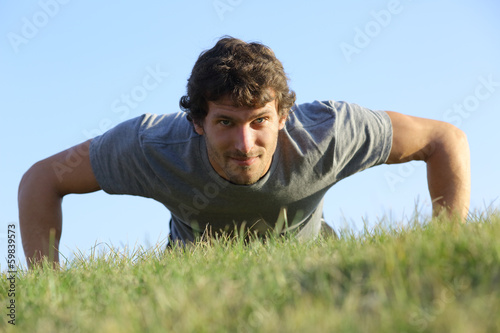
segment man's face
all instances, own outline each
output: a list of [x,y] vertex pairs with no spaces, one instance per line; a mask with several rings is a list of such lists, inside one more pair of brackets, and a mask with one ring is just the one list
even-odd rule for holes
[[261,107],[254,108],[244,107],[234,107],[230,98],[224,98],[216,102],[208,102],[208,113],[204,121],[203,126],[195,125],[195,129],[198,134],[204,135],[210,162],[215,171],[223,178],[235,184],[248,185],[255,183],[269,170],[277,144],[278,133],[285,125],[286,117],[278,117],[276,101],[272,101]]

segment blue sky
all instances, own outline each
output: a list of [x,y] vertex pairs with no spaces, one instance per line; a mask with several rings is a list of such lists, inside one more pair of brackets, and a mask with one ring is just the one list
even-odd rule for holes
[[[461,128],[469,136],[472,164],[472,210],[484,211],[487,206],[499,207],[500,180],[498,174],[500,158],[496,150],[500,141],[500,39],[500,3],[493,0],[465,1],[291,1],[283,2],[238,0],[113,2],[40,0],[36,1],[0,1],[0,76],[2,121],[0,203],[0,255],[5,258],[7,225],[18,223],[17,188],[23,173],[35,162],[99,134],[122,121],[146,113],[170,113],[179,111],[178,103],[193,65],[200,52],[213,46],[220,36],[229,35],[249,41],[259,41],[271,47],[284,65],[300,103],[326,99],[343,100],[377,110],[391,110],[416,116],[448,121]],[[75,251],[87,252],[96,243],[105,242],[118,247],[153,244],[167,237],[169,213],[162,205],[149,199],[126,196],[112,196],[101,192],[91,194],[66,196],[63,203],[64,220],[61,253],[70,259]],[[376,167],[339,182],[326,196],[325,215],[329,224],[361,230],[364,222],[372,226],[386,216],[393,223],[403,222],[412,215],[416,206],[422,214],[431,214],[424,162],[414,162],[402,165]],[[18,228],[17,255],[25,262]],[[5,269],[5,260],[1,259],[0,269]]]

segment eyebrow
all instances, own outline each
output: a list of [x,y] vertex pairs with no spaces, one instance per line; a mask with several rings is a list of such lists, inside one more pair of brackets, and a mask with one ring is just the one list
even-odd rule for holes
[[[220,113],[216,113],[214,116],[214,119],[219,119],[232,120],[232,121],[236,119],[232,117],[225,114]],[[260,118],[267,115],[272,112],[269,110],[263,110],[251,118],[255,119]]]

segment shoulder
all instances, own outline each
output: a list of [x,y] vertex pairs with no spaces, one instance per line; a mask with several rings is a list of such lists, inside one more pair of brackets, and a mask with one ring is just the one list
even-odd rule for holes
[[126,150],[143,149],[145,145],[157,143],[164,144],[176,144],[190,141],[194,137],[198,136],[182,111],[178,113],[161,115],[151,114],[145,114],[125,121],[92,140],[91,147],[94,151],[99,148],[105,151],[110,149],[124,151]]
[[[353,103],[342,101],[326,100],[328,101],[315,101],[310,103],[296,104],[292,107],[287,126],[289,130],[299,127],[308,128],[321,127],[326,124],[331,125],[335,123],[341,123],[354,121],[361,122],[368,120],[372,116],[379,118],[378,112],[376,112]],[[385,115],[381,115],[380,117],[385,117]]]
[[161,115],[153,114],[145,114],[138,118],[139,126],[139,135],[142,142],[155,143],[173,144],[185,142],[199,136],[194,130],[192,123],[187,118],[185,112],[177,112],[179,113],[165,114]]
[[327,102],[315,101],[311,103],[295,104],[290,111],[289,117],[287,123],[287,129],[291,130],[299,128],[304,128],[313,127],[326,121],[332,121],[334,118],[334,114],[331,105]]
[[325,145],[329,146],[331,142],[350,144],[355,142],[360,145],[365,144],[370,141],[377,140],[389,141],[392,137],[392,127],[390,119],[386,112],[382,111],[375,111],[355,104],[342,101],[315,101],[311,103],[296,105],[292,108],[287,124],[286,129],[290,139],[296,142],[314,142],[315,145]]

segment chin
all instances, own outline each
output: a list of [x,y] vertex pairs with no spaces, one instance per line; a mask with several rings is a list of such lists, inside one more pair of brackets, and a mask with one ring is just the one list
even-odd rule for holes
[[254,184],[259,180],[247,179],[249,180],[243,179],[238,178],[236,179],[230,179],[229,181],[234,184],[239,185],[250,185]]
[[228,180],[232,183],[239,185],[251,185],[256,183],[260,178],[261,177],[257,177],[253,176],[248,177],[234,176],[236,177],[232,177]]

